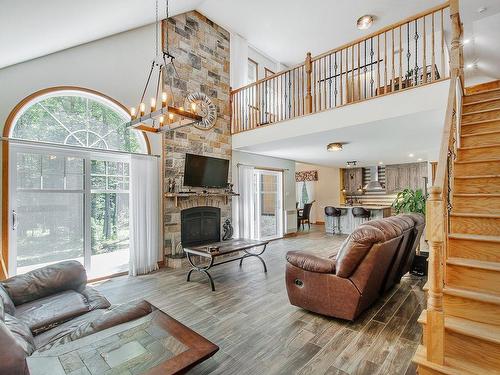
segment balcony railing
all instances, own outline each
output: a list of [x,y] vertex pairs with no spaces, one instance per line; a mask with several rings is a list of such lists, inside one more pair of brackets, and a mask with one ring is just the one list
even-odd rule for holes
[[304,63],[260,80],[231,92],[232,126],[233,134],[322,111],[417,87],[449,78],[449,62],[448,52],[445,46],[445,30],[450,28],[449,3],[447,2],[382,29],[362,38],[317,56],[313,57],[308,52]]

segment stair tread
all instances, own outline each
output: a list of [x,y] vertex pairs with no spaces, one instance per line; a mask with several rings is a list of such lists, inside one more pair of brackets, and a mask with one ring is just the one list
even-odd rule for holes
[[[426,357],[427,350],[424,345],[419,345],[416,351],[413,359],[416,363],[420,365],[431,369],[439,372],[446,375],[470,375],[471,372],[447,365],[442,365],[432,362],[428,361]],[[483,374],[487,373],[487,370],[479,368],[477,368],[473,371],[477,374]],[[457,363],[466,363],[466,362],[462,360],[458,360]],[[462,367],[470,368],[472,366],[467,363],[467,365]],[[448,363],[450,362],[447,357],[444,362]]]
[[466,122],[461,122],[460,125],[463,126],[478,124],[481,124],[495,121],[499,121],[500,119],[500,117],[496,118],[495,118],[483,120],[472,121]]
[[459,150],[465,150],[478,149],[487,148],[500,147],[500,143],[495,143],[497,144],[486,145],[472,146],[464,147],[460,147]]
[[481,269],[485,270],[496,271],[500,272],[500,263],[496,262],[487,261],[472,259],[451,257],[446,260],[447,265],[448,264],[465,267]]
[[466,113],[462,113],[462,116],[471,115],[476,114],[489,112],[493,111],[497,111],[500,110],[500,108],[487,108],[489,109],[484,109],[476,111]]
[[486,178],[500,178],[500,174],[494,174],[490,175],[476,175],[458,176],[453,177],[456,179],[469,179]]
[[[468,319],[451,316],[445,316],[444,321],[445,329],[451,331],[467,336],[497,344],[500,344],[500,326],[477,322]],[[427,310],[423,310],[418,320],[422,324],[426,324],[427,318]]]
[[453,196],[462,197],[500,197],[500,193],[454,193]]
[[500,296],[495,295],[490,293],[475,291],[460,288],[446,287],[443,289],[443,293],[449,295],[457,296],[483,302],[495,304],[500,305]]
[[495,130],[491,131],[482,132],[471,134],[461,134],[461,137],[472,137],[486,135],[495,134],[500,133],[500,127],[499,130]]
[[477,241],[498,242],[500,243],[500,236],[488,235],[471,234],[457,233],[451,233],[447,236],[450,238],[457,239],[464,239]]
[[456,164],[464,164],[473,163],[490,162],[499,162],[500,160],[500,158],[493,158],[491,159],[486,159],[474,160],[460,161],[460,160],[453,162]]
[[[500,90],[500,87],[496,88],[493,88],[479,91],[474,93],[464,95],[466,96],[464,97],[469,97],[474,96],[480,94],[488,93],[498,91]],[[466,89],[467,91],[467,88]]]
[[500,98],[496,97],[492,97],[494,98],[489,98],[468,103],[463,103],[463,106],[468,106],[476,104],[486,103],[488,102],[500,100]]
[[459,212],[453,212],[452,211],[451,216],[456,217],[465,217],[484,218],[491,218],[500,219],[500,214],[486,213],[479,213]]

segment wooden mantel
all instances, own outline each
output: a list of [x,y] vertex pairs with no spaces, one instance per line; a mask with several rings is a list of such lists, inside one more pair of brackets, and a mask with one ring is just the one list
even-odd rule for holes
[[229,197],[238,196],[240,195],[236,193],[224,192],[191,192],[193,193],[187,192],[178,192],[176,193],[165,193],[165,198],[169,199],[173,199],[176,207],[178,207],[179,198],[185,198],[189,199],[194,197],[199,198],[201,197],[206,199],[214,197],[221,197],[225,199],[225,204],[228,204]]

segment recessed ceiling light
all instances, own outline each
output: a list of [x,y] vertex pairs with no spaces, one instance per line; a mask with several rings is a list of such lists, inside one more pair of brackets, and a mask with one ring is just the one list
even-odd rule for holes
[[483,6],[483,7],[478,8],[477,11],[479,13],[484,13],[487,9],[487,8]]
[[422,158],[418,158],[417,161],[419,161],[419,162],[423,160]]
[[471,40],[467,38],[468,39],[464,39],[463,42],[464,45],[469,44]]
[[380,162],[377,164],[382,165],[384,164],[383,161],[378,161]]
[[373,24],[374,18],[373,16],[369,15],[362,15],[357,21],[357,28],[361,30],[364,30],[369,28]]
[[477,67],[477,63],[468,63],[470,64],[466,64],[466,69],[472,69]]
[[408,156],[411,158],[415,157],[414,156],[413,152],[412,154],[411,152]]
[[331,143],[327,145],[327,151],[333,152],[334,151],[341,151],[343,148],[343,143],[339,142],[334,142],[336,143]]

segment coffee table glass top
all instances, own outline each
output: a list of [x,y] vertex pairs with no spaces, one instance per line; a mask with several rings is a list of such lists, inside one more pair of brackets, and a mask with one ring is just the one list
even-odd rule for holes
[[220,242],[212,243],[206,245],[196,246],[190,247],[186,247],[185,250],[196,252],[209,253],[208,247],[218,247],[219,249],[217,253],[220,254],[226,254],[243,250],[249,249],[255,247],[267,245],[270,241],[263,240],[241,239],[234,239],[230,240]]
[[169,359],[188,350],[186,346],[170,334],[153,319],[157,311],[147,316],[86,337],[39,353],[35,352],[32,356],[27,359],[31,375],[85,374],[98,375],[125,374],[129,375],[136,374],[141,374]]

